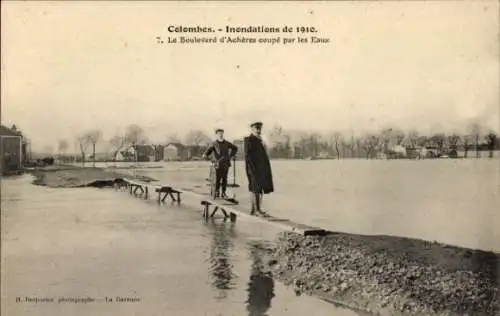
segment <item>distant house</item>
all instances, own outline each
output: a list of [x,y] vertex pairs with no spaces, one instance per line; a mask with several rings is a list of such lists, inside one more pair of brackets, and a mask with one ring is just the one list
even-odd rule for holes
[[155,145],[157,146],[153,146],[154,152],[154,161],[162,161],[164,157],[164,147],[166,146],[160,145]]
[[0,174],[4,174],[15,171],[20,170],[23,166],[27,159],[26,150],[27,145],[25,140],[21,133],[16,129],[15,124],[12,128],[8,128],[2,125],[0,125]]
[[115,161],[123,161],[125,160],[125,156],[122,152],[118,152],[115,157]]
[[202,146],[190,145],[184,145],[180,143],[176,142],[174,143],[170,143],[163,147],[163,161],[176,161],[183,160],[181,161],[190,160],[198,160],[203,154],[206,147]]
[[406,153],[407,158],[411,159],[415,159],[419,158],[420,152],[420,148],[414,147],[405,147],[407,155]]
[[119,161],[135,161],[135,152],[131,147],[129,150],[121,151],[117,154],[116,160]]
[[194,145],[189,145],[184,147],[184,151],[182,155],[183,160],[196,160],[200,158],[203,154],[207,147],[208,146]]
[[181,160],[183,151],[185,146],[184,145],[180,143],[174,142],[175,143],[170,143],[163,147],[163,160],[166,161],[174,161]]
[[437,149],[429,146],[426,146],[422,147],[418,147],[417,150],[418,156],[417,154],[417,159],[424,159],[435,158],[439,157],[439,153]]
[[138,162],[143,162],[154,161],[155,159],[155,151],[153,146],[149,145],[135,145],[136,158]]
[[388,159],[389,158],[393,159],[396,158],[407,158],[408,154],[407,149],[404,147],[400,145],[392,145],[392,146],[388,148],[386,154]]

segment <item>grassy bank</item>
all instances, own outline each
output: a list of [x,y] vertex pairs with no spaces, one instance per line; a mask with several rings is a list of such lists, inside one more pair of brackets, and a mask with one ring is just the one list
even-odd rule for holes
[[157,180],[148,177],[119,172],[107,170],[102,168],[86,168],[64,165],[39,168],[27,171],[36,177],[33,184],[51,187],[54,188],[68,188],[92,186],[100,186],[106,183],[109,183],[115,179],[125,177],[148,182]]
[[269,268],[277,279],[294,287],[297,294],[305,293],[318,296],[327,301],[378,315],[449,315],[500,316],[499,301],[500,254],[456,247],[413,239],[385,236],[365,236],[345,234],[334,234],[322,237],[305,237],[290,233],[283,233],[278,239],[275,247],[266,250]]

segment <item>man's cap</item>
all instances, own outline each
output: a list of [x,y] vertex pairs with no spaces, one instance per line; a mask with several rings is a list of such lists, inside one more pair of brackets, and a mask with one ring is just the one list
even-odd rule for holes
[[222,132],[224,132],[224,129],[220,128],[216,128],[215,131],[215,133]]
[[255,127],[259,128],[263,126],[263,123],[259,121],[257,122],[255,122],[250,125],[250,127]]

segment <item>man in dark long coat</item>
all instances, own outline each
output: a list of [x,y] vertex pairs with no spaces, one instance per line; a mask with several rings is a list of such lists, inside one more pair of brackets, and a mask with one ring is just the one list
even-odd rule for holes
[[247,175],[249,185],[248,186],[249,190],[252,194],[252,205],[251,214],[255,214],[255,212],[265,215],[265,214],[261,209],[262,195],[272,193],[274,190],[272,174],[269,157],[261,136],[262,126],[262,122],[256,122],[251,125],[252,132],[250,136],[244,138],[244,149],[246,173]]

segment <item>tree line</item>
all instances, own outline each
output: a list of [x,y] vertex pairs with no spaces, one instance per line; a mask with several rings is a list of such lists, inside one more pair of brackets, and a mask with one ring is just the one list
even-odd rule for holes
[[[104,139],[102,131],[98,129],[91,129],[77,136],[75,140],[80,156],[79,160],[84,164],[87,160],[88,155],[95,164],[96,152],[96,148],[98,144],[106,143],[109,149],[111,159],[115,161],[119,153],[127,150],[131,148],[135,149],[141,145],[148,145],[152,147],[155,152],[161,150],[165,144],[172,143],[186,144],[194,146],[204,146],[212,139],[200,130],[191,130],[185,137],[183,142],[177,134],[168,135],[163,143],[159,144],[150,143],[144,129],[140,125],[133,124],[128,126],[122,134],[113,135],[110,139]],[[57,151],[61,156],[65,156],[70,147],[70,143],[68,139],[60,139],[58,142]]]
[[[412,148],[432,148],[439,154],[447,154],[462,150],[466,159],[470,151],[480,151],[489,150],[492,157],[494,150],[500,149],[500,145],[496,133],[477,124],[470,127],[468,133],[456,134],[437,133],[429,135],[422,134],[415,130],[404,131],[396,128],[385,128],[375,132],[367,133],[357,136],[335,131],[319,133],[313,132],[287,130],[278,125],[271,127],[266,134],[270,157],[275,158],[303,158],[323,156],[340,159],[345,158],[364,158],[371,159],[376,158],[379,153],[392,154],[397,147]],[[211,137],[200,130],[191,130],[186,134],[183,141],[177,134],[166,135],[164,143],[158,144],[150,143],[144,129],[134,124],[127,127],[123,133],[115,135],[109,139],[104,139],[101,131],[97,129],[89,130],[76,137],[76,143],[83,163],[89,155],[95,159],[96,145],[100,143],[106,143],[110,150],[110,158],[115,160],[119,152],[142,145],[150,145],[154,151],[162,150],[163,146],[169,143],[177,143],[199,147],[203,147],[211,141]],[[69,142],[66,138],[58,141],[58,153],[64,155],[69,148]]]
[[477,156],[480,151],[488,150],[491,158],[494,151],[500,149],[500,144],[496,133],[477,124],[470,126],[468,133],[445,133],[441,132],[428,135],[422,134],[415,130],[404,131],[396,128],[384,128],[376,132],[367,133],[357,136],[333,131],[324,133],[304,132],[293,133],[285,130],[280,126],[276,126],[269,132],[270,156],[277,158],[290,157],[290,151],[295,158],[317,157],[321,154],[329,157],[342,158],[366,158],[371,159],[376,158],[378,154],[382,153],[390,157],[397,157],[399,153],[397,148],[404,149],[406,157],[406,150],[412,150],[422,148],[432,149],[435,156],[448,155],[452,158],[460,150],[464,152],[464,158],[467,158],[470,151],[475,151]]

